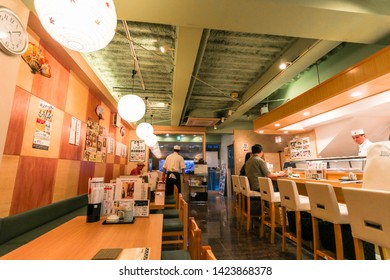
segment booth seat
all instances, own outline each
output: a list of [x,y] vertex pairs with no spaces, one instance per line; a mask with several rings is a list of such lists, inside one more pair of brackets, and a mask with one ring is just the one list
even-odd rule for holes
[[87,194],[77,196],[37,208],[13,215],[2,218],[0,218],[0,256],[4,255],[9,252],[23,245],[45,233],[66,222],[77,216],[86,215],[87,211],[88,198]]

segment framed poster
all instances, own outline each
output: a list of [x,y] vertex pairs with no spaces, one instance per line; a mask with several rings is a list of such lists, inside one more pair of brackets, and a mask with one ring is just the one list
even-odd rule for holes
[[137,162],[141,161],[144,162],[145,160],[146,149],[146,145],[144,140],[131,140],[130,143],[130,154],[129,161],[132,162]]

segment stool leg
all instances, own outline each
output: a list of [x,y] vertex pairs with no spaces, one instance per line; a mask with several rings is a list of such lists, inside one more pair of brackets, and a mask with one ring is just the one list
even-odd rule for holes
[[265,214],[265,201],[261,199],[261,215],[260,232],[260,238],[263,238],[264,234],[264,230]]
[[275,242],[275,204],[271,202],[270,203],[269,207],[270,207],[271,230],[271,236],[270,240],[271,244],[274,244]]
[[303,259],[302,258],[302,238],[301,221],[301,215],[300,211],[295,211],[296,227],[296,237],[297,255],[297,260]]
[[354,237],[353,238],[353,239],[355,251],[356,260],[364,260],[364,252],[363,245],[362,241]]
[[342,235],[341,230],[341,225],[339,224],[334,224],[334,231],[336,247],[336,259],[341,260],[345,259],[344,258],[343,247]]
[[319,244],[319,239],[318,226],[318,222],[317,218],[316,218],[312,216],[312,220],[313,236],[313,248],[314,260],[317,260],[318,258],[317,252]]
[[286,237],[287,233],[286,226],[286,209],[283,205],[282,208],[282,252],[285,252],[286,246]]

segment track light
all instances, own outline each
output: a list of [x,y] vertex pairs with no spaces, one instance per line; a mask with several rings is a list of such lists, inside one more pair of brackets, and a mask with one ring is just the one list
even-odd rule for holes
[[283,70],[287,68],[287,67],[293,63],[290,62],[282,62],[281,64],[280,62],[279,69]]

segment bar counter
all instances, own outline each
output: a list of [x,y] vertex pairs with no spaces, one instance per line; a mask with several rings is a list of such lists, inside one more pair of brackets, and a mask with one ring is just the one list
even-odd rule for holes
[[[342,187],[348,187],[361,188],[362,184],[360,180],[356,181],[345,181],[335,180],[317,179],[319,180],[314,179],[298,178],[282,177],[278,177],[281,179],[288,179],[296,182],[299,194],[307,196],[307,192],[305,186],[305,182],[325,183],[332,185],[334,188],[335,192],[338,202],[342,203],[346,203],[345,202],[342,192]],[[276,178],[273,179],[276,180]]]

